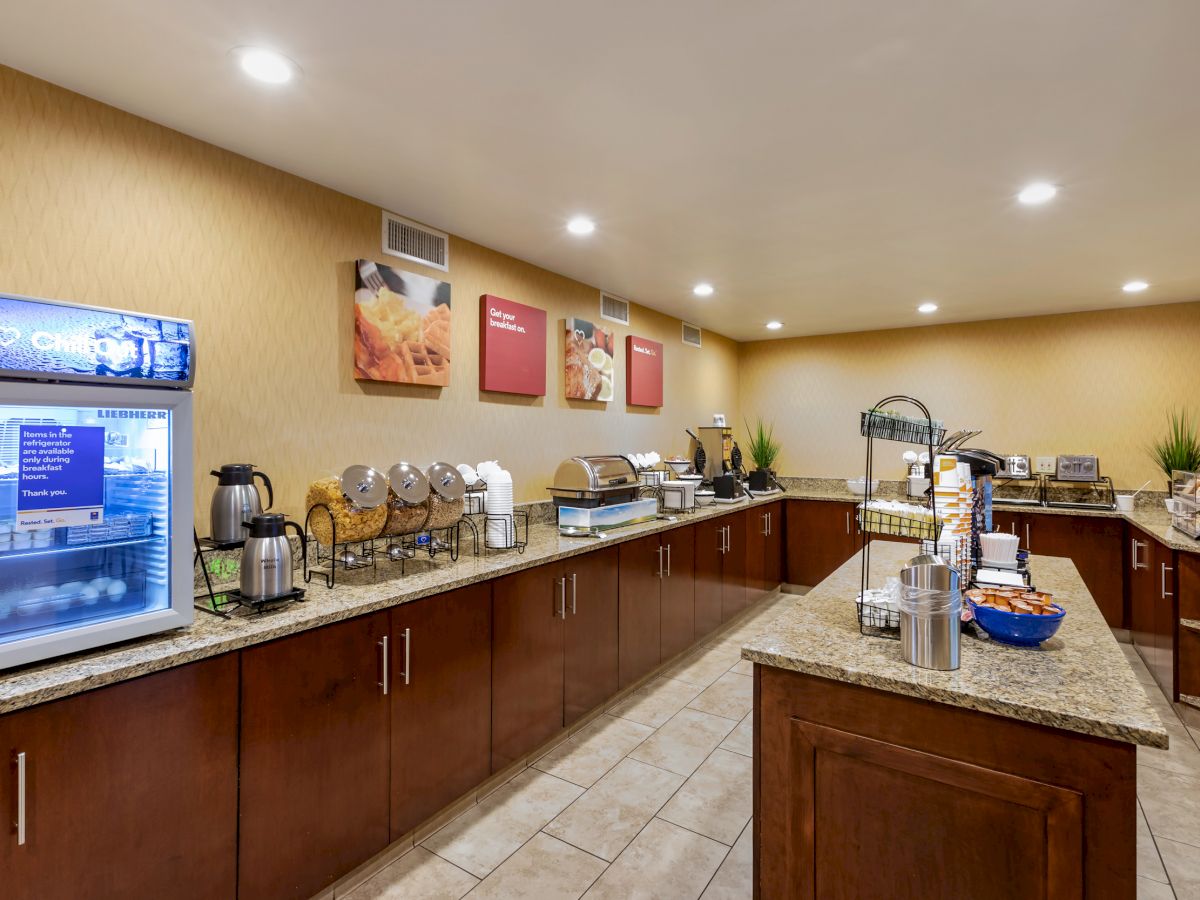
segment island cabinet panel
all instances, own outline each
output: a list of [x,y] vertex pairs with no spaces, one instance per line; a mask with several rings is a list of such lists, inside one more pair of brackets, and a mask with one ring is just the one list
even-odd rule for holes
[[389,844],[389,699],[384,690],[384,638],[389,632],[389,613],[383,611],[299,634],[242,651],[238,898],[306,898],[314,895]]
[[660,587],[660,659],[666,661],[691,646],[698,636],[695,623],[695,531],[691,526],[669,530],[659,535],[665,551],[664,573]]
[[896,897],[898,879],[906,896],[926,898],[1120,898],[1132,900],[1136,893],[1136,759],[1134,746],[758,665],[755,674],[755,898]]
[[[0,895],[7,900],[156,897],[195,898],[234,897],[236,892],[237,774],[237,657],[232,653],[0,717],[0,749],[4,762],[0,794],[5,826],[0,831]],[[16,791],[18,754],[24,754],[25,802],[21,812]],[[24,845],[18,844],[17,819],[25,823]]]
[[807,586],[815,586],[853,555],[861,546],[855,519],[855,504],[851,502],[806,500],[788,500],[786,512],[786,576],[789,583]]
[[481,583],[395,607],[390,611],[389,686],[391,705],[391,837],[394,841],[487,778],[490,772],[492,612],[490,583]]
[[721,517],[721,521],[726,529],[726,541],[727,551],[724,555],[722,579],[722,622],[727,621],[737,615],[749,605],[750,599],[747,583],[747,550],[750,529],[749,520],[752,510],[741,510]]
[[570,725],[618,691],[618,547],[608,547],[564,560],[562,566],[567,596],[564,624],[565,638],[564,677],[564,725]]
[[552,563],[501,577],[493,582],[492,703],[492,733],[491,770],[495,772],[520,759],[563,727],[564,667],[564,626],[565,585],[560,563]]
[[723,519],[718,518],[699,522],[695,527],[694,605],[695,611],[695,636],[697,640],[704,638],[720,627],[722,619],[722,588],[725,552],[725,535]]
[[623,688],[635,682],[658,665],[661,660],[661,599],[660,588],[665,572],[665,554],[658,533],[619,544],[619,686]]
[[1025,513],[1018,531],[1022,536],[1021,543],[1036,555],[1068,557],[1073,561],[1090,593],[1111,628],[1128,628],[1129,622],[1126,606],[1125,573],[1123,558],[1125,528],[1123,520],[1107,517]]

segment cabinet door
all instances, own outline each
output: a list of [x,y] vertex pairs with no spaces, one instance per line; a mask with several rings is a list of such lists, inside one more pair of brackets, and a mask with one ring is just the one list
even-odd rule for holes
[[1020,546],[1024,549],[1025,545],[1023,514],[1019,511],[993,506],[992,525],[994,531],[1001,531],[1017,535],[1021,538]]
[[505,576],[493,582],[492,709],[492,737],[491,770],[495,772],[517,760],[546,740],[563,726],[564,670],[564,583],[561,564],[550,564]]
[[692,527],[676,528],[661,534],[661,542],[666,552],[666,565],[661,587],[661,660],[667,660],[692,645],[697,636],[695,622],[695,532]]
[[1103,517],[1042,514],[1026,514],[1020,531],[1024,536],[1022,541],[1033,554],[1067,557],[1072,560],[1110,627],[1127,628],[1122,540],[1125,530],[1122,520]]
[[[0,807],[5,818],[0,834],[0,894],[8,900],[41,898],[233,897],[236,890],[237,768],[237,654],[218,657],[0,717]],[[16,755],[25,754],[25,845],[17,845]]]
[[850,502],[803,500],[788,501],[786,534],[788,579],[792,583],[811,587],[823,580],[857,551],[859,545],[856,539],[855,504]]
[[711,519],[698,523],[695,527],[695,579],[694,592],[695,638],[699,641],[720,627],[722,619],[722,587],[724,556],[724,525],[722,519]]
[[394,841],[487,778],[490,772],[491,672],[491,587],[485,582],[395,607],[390,612],[391,771],[391,837]]
[[562,567],[567,580],[568,604],[565,626],[564,724],[569,725],[618,691],[618,547],[610,547],[565,560]]
[[722,583],[722,621],[727,621],[747,607],[748,600],[747,577],[747,548],[749,540],[749,514],[756,511],[743,510],[724,516],[722,520],[727,530],[727,541],[728,551],[725,555]]
[[317,893],[389,844],[389,704],[383,688],[383,637],[388,633],[389,613],[380,612],[309,631],[242,651],[239,864],[239,898],[308,898]]
[[768,508],[763,505],[745,510],[742,514],[746,521],[745,554],[745,604],[752,604],[765,595],[767,588],[766,562],[769,521]]
[[1176,582],[1178,598],[1179,619],[1188,621],[1186,625],[1181,621],[1177,628],[1178,644],[1176,650],[1177,654],[1178,694],[1196,698],[1200,697],[1200,554],[1189,552],[1176,552],[1176,559],[1178,568]]
[[1130,626],[1132,642],[1153,673],[1155,649],[1154,638],[1155,626],[1154,622],[1157,594],[1157,580],[1153,571],[1153,539],[1138,530],[1129,528],[1130,540],[1128,579],[1131,621]]
[[1174,551],[1156,541],[1151,541],[1153,556],[1152,576],[1156,586],[1154,624],[1155,665],[1151,670],[1166,696],[1173,701],[1177,699],[1175,679],[1176,647],[1176,633],[1178,621]]
[[619,684],[621,688],[633,683],[657,666],[661,659],[661,617],[660,592],[665,560],[658,534],[619,544]]
[[785,526],[783,502],[777,501],[767,506],[768,522],[768,532],[764,547],[763,586],[765,591],[774,591],[784,581],[783,564],[783,547]]

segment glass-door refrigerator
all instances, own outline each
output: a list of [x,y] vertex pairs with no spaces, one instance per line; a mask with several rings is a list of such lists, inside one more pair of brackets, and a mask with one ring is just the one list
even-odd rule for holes
[[0,294],[0,670],[192,624],[192,388],[195,359],[194,327],[190,321]]

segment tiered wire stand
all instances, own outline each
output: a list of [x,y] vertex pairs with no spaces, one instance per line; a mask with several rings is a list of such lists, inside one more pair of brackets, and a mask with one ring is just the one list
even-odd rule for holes
[[[867,440],[864,498],[858,510],[858,523],[862,537],[860,587],[861,602],[857,604],[860,632],[864,635],[899,639],[898,619],[892,610],[865,601],[870,579],[870,544],[873,535],[913,537],[936,544],[941,528],[937,521],[935,492],[932,483],[928,492],[929,520],[908,517],[868,509],[872,493],[874,443],[877,439],[922,445],[927,448],[931,462],[935,459],[935,448],[944,438],[944,428],[934,426],[928,409],[921,401],[906,395],[892,395],[875,404],[870,411],[861,413],[860,432]],[[874,412],[882,406],[903,402],[920,410],[923,420],[897,418]]]
[[[281,607],[290,602],[304,600],[305,589],[296,588],[285,594],[267,599],[254,599],[243,596],[238,588],[218,591],[214,589],[209,564],[209,556],[218,552],[244,549],[245,541],[220,542],[208,537],[200,538],[194,527],[194,566],[199,563],[205,584],[205,593],[194,594],[194,607],[198,610],[228,620],[239,610],[248,610],[254,614],[261,614]],[[304,565],[307,568],[307,547],[302,545]]]
[[[529,520],[528,511],[515,508],[511,514],[496,515],[486,511],[486,488],[481,485],[469,487],[464,497],[464,514],[457,526],[460,541],[463,528],[469,531],[473,540],[474,555],[479,555],[481,548],[485,553],[512,551],[522,554],[528,546]],[[511,536],[511,541],[496,541],[493,535],[497,532],[502,532],[506,538]],[[495,527],[489,528],[489,523]]]
[[[639,484],[638,499],[657,499],[659,514],[693,513],[698,509],[693,488],[691,505],[683,505],[684,491],[675,492],[669,485],[673,483],[670,477],[671,471],[667,468],[660,469],[652,467],[636,469]],[[680,506],[667,506],[667,498],[669,493],[678,493]]]

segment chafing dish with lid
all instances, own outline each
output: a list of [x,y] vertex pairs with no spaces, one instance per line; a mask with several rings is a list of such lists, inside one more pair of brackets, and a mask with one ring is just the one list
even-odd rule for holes
[[601,456],[580,456],[569,458],[561,463],[556,472],[553,486],[549,489],[556,506],[591,508],[636,500],[639,487],[637,473],[628,459],[619,455]]

